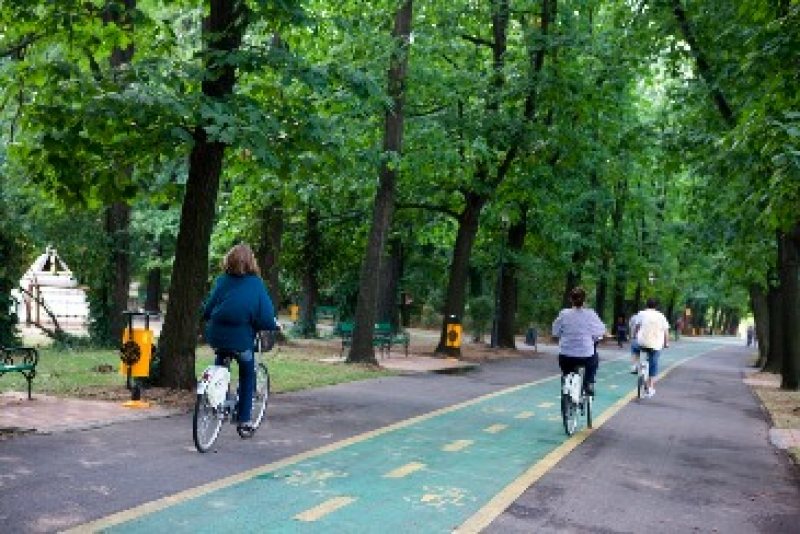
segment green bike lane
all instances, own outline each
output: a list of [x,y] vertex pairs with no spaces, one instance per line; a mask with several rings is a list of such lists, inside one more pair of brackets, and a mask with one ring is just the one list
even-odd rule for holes
[[[77,527],[74,531],[132,532],[210,532],[231,531],[310,532],[374,532],[380,530],[441,532],[481,530],[518,495],[590,434],[585,430],[570,438],[565,435],[560,414],[558,374],[547,378],[509,388],[419,416],[180,493]],[[631,375],[629,358],[601,362],[593,411],[596,427],[635,396],[635,377]],[[662,374],[690,359],[716,348],[714,344],[682,344],[661,353]]]

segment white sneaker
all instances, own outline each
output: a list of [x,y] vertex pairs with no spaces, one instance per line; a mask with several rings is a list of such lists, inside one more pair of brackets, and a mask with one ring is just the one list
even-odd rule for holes
[[649,388],[645,394],[646,398],[650,398],[654,396],[656,392],[655,393],[655,388]]
[[631,368],[630,374],[638,374],[638,366],[635,364],[633,364]]

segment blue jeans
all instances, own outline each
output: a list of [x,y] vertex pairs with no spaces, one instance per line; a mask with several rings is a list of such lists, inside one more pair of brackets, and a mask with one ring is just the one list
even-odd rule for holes
[[653,377],[657,376],[658,370],[658,365],[660,353],[660,350],[652,349],[644,347],[641,347],[641,351],[647,354],[649,370],[649,375]]
[[[241,352],[233,352],[227,353],[234,356],[237,361],[239,370],[239,391],[238,420],[243,423],[250,422],[252,407],[252,400],[256,385],[255,380],[255,362],[253,350],[246,350]],[[223,365],[226,354],[223,352],[216,352],[215,365]]]

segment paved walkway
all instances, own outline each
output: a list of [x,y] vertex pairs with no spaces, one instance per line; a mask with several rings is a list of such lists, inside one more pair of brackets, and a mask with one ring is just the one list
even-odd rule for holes
[[[800,490],[785,459],[773,454],[766,437],[767,427],[760,409],[742,382],[744,353],[709,343],[683,343],[665,352],[663,364],[671,371],[654,399],[628,404],[634,393],[625,352],[604,348],[596,406],[596,429],[567,439],[559,422],[556,355],[546,348],[534,358],[486,363],[472,373],[453,375],[416,374],[372,380],[275,397],[266,428],[249,441],[240,441],[227,427],[220,438],[218,454],[198,455],[191,445],[189,416],[183,415],[65,433],[55,442],[53,436],[22,436],[0,443],[1,522],[14,532],[54,531],[77,526],[79,531],[107,529],[131,532],[228,531],[236,530],[373,532],[385,530],[438,532],[487,530],[500,532],[631,531],[671,532],[720,528],[726,532],[775,531],[800,522]],[[33,497],[38,502],[34,510],[10,505]],[[582,465],[592,466],[586,479]]]

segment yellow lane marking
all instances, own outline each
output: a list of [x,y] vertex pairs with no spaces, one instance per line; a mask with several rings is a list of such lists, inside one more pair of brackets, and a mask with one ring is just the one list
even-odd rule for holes
[[311,522],[316,521],[325,516],[341,508],[350,504],[356,500],[354,497],[342,496],[330,499],[317,506],[296,515],[294,519],[305,522]]
[[613,389],[612,390],[620,388],[619,387],[619,385],[615,384],[611,384],[613,385],[609,385],[609,389]]
[[555,405],[554,404],[553,402],[542,402],[536,407],[543,408],[549,408]]
[[508,427],[508,425],[502,424],[496,424],[488,427],[484,429],[484,432],[495,434],[500,432],[504,430]]
[[525,419],[530,418],[535,416],[535,413],[530,411],[524,411],[520,413],[514,418],[519,419]]
[[442,451],[449,452],[457,452],[462,450],[468,447],[474,443],[474,440],[457,440],[442,447]]
[[412,462],[397,468],[385,474],[383,478],[401,478],[406,476],[425,467],[425,464],[417,462]]
[[[632,391],[609,407],[602,415],[593,421],[593,429],[583,429],[529,468],[529,469],[505,488],[465,522],[453,531],[453,534],[477,534],[487,527],[492,521],[506,510],[525,491],[579,445],[596,429],[604,424],[635,397],[636,392]],[[693,356],[688,357],[678,361],[662,373],[662,378],[680,365],[718,349],[718,347]]]
[[[552,375],[538,380],[514,386],[404,420],[311,450],[288,457],[278,461],[255,468],[170,495],[75,527],[64,532],[71,534],[95,532],[139,518],[187,501],[286,467],[313,458],[401,429],[498,397],[538,385],[556,378],[561,375]],[[466,446],[471,445],[471,440]]]

